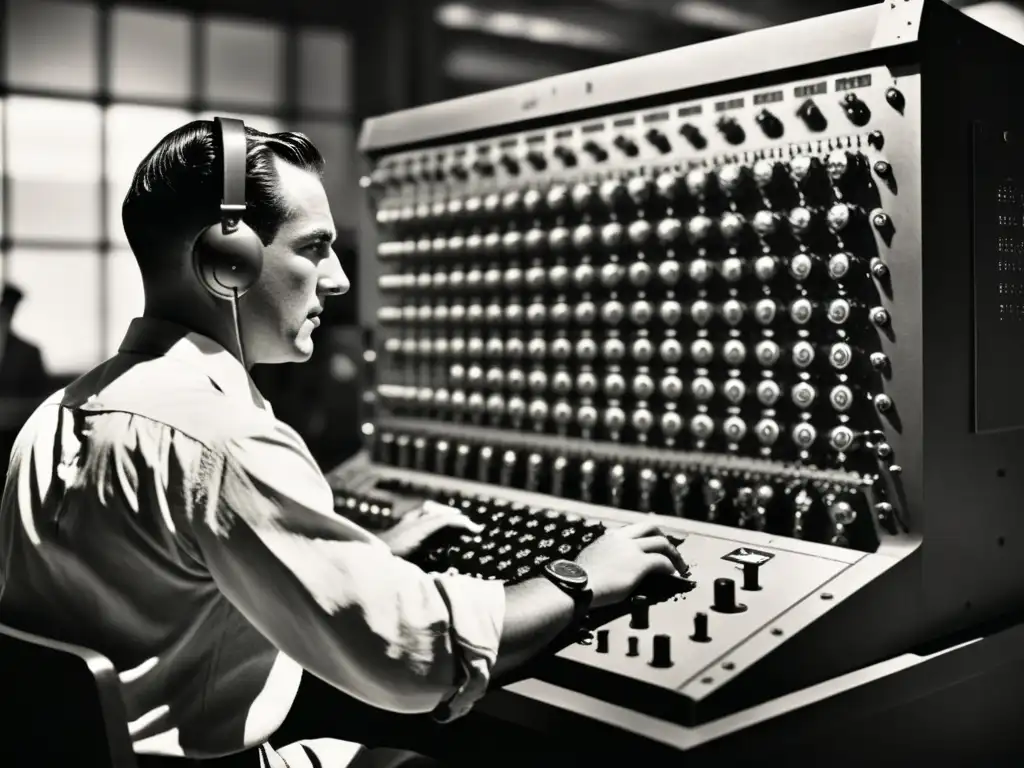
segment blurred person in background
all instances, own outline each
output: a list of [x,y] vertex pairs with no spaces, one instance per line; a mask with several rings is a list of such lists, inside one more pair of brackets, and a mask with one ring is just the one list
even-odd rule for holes
[[23,291],[12,284],[5,283],[0,294],[0,458],[6,471],[11,450],[16,436],[32,412],[49,394],[50,381],[44,365],[40,349],[12,331],[12,321],[17,308],[24,296]]

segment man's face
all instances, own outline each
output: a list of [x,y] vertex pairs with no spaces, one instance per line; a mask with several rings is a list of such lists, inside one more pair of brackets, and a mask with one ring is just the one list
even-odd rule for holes
[[294,213],[279,229],[275,238],[264,250],[264,263],[260,281],[243,296],[240,306],[243,317],[243,331],[247,358],[253,363],[275,363],[300,362],[308,359],[313,351],[312,333],[319,323],[314,317],[322,308],[327,295],[347,292],[350,284],[332,247],[336,235],[327,196],[319,179],[314,175],[275,158],[284,205]]

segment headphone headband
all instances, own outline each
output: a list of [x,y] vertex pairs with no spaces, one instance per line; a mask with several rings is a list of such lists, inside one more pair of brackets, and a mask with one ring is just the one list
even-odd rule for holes
[[246,210],[246,200],[245,191],[247,144],[244,124],[241,120],[230,118],[216,117],[214,121],[222,160],[222,185],[221,218],[225,234],[234,231]]

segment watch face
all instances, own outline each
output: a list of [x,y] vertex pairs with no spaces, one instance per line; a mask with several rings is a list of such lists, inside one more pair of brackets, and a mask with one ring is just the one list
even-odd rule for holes
[[560,559],[549,562],[546,567],[550,572],[558,578],[566,582],[580,585],[581,587],[586,585],[588,578],[585,570],[574,562],[568,560]]

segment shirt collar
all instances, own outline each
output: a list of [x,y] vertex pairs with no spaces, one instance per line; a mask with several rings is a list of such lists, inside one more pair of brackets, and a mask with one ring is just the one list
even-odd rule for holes
[[220,344],[208,337],[171,322],[154,318],[141,317],[133,319],[119,348],[120,353],[170,357],[199,369],[226,395],[250,400],[259,407],[270,410],[269,404],[261,395],[252,379],[239,360]]

